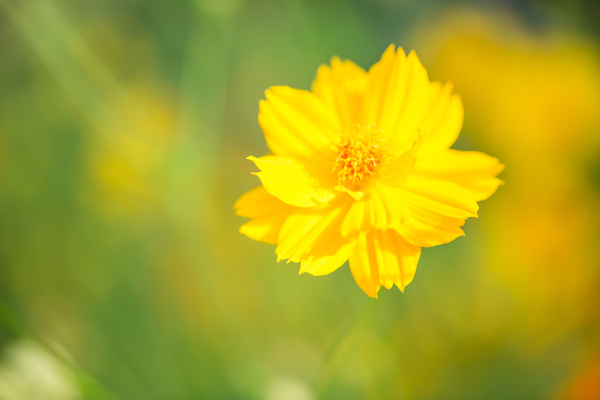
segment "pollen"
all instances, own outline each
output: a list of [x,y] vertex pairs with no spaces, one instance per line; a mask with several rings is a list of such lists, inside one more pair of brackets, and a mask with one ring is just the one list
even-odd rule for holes
[[367,178],[376,176],[379,168],[385,161],[389,154],[384,139],[379,138],[380,131],[376,130],[375,124],[364,127],[357,125],[350,130],[340,134],[340,140],[331,147],[337,153],[337,157],[334,163],[333,171],[337,171],[339,185],[343,186],[348,183],[355,184]]

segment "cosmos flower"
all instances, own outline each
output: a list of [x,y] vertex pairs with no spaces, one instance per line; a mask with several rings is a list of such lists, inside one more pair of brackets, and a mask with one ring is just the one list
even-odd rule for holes
[[449,149],[459,135],[463,118],[462,104],[450,85],[429,81],[427,73],[413,51],[407,56],[401,48],[390,46],[379,61],[367,72],[348,60],[332,59],[331,66],[320,66],[310,92],[283,86],[268,88],[265,99],[260,102],[259,122],[272,155],[248,158],[256,164],[262,185],[244,194],[235,205],[238,215],[253,219],[241,227],[240,232],[253,239],[276,245],[277,261],[300,262],[300,273],[323,275],[333,272],[348,260],[352,274],[358,285],[371,297],[376,297],[381,285],[389,289],[395,284],[402,290],[413,279],[422,248],[447,243],[464,234],[461,228],[467,218],[477,216],[478,201],[488,198],[502,182],[495,177],[504,167],[496,159],[480,152],[466,152]]

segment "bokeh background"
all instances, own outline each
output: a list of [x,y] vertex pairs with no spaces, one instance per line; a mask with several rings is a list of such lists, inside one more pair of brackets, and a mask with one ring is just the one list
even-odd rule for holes
[[[592,0],[508,1],[356,0],[102,0],[0,0],[0,400],[312,399],[600,399],[600,3]],[[269,85],[285,85],[308,89],[319,65],[337,55],[369,68],[390,43],[416,50],[433,80],[452,81],[465,106],[465,125],[455,149],[484,151],[505,162],[504,187],[481,205],[480,218],[466,222],[466,235],[450,244],[424,250],[415,279],[404,291],[382,291],[379,301],[368,298],[354,282],[347,265],[325,277],[298,276],[298,264],[277,264],[273,247],[247,239],[236,231],[245,220],[234,215],[233,204],[242,193],[259,184],[247,156],[268,153],[257,120],[258,102]]]

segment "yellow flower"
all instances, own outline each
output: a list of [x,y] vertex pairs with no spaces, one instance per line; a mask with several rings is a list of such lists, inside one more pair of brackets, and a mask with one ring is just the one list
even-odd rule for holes
[[250,238],[276,245],[277,258],[301,263],[300,272],[315,275],[329,274],[348,261],[356,282],[370,297],[376,297],[381,285],[389,289],[395,284],[402,290],[413,279],[422,248],[449,242],[464,234],[461,228],[466,218],[477,216],[477,201],[489,198],[501,181],[494,177],[504,168],[498,160],[479,152],[466,152],[449,149],[459,135],[463,118],[463,108],[459,97],[452,93],[452,85],[429,81],[427,73],[413,51],[407,57],[403,50],[390,46],[379,61],[367,72],[350,61],[333,58],[330,66],[320,66],[311,92],[287,87],[273,87],[266,91],[266,99],[260,102],[259,121],[272,154],[260,158],[249,157],[261,171],[256,173],[263,185],[244,194],[235,205],[238,215],[253,218],[239,230]]

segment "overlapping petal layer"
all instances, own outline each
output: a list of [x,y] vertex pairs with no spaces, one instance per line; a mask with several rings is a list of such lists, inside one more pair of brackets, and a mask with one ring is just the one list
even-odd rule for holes
[[255,240],[262,241],[271,244],[277,244],[278,237],[281,226],[288,216],[298,209],[283,202],[267,192],[263,185],[249,191],[240,197],[234,206],[237,215],[253,219],[240,227],[240,232]]
[[262,171],[254,174],[260,178],[267,192],[276,197],[285,203],[299,207],[311,207],[319,205],[332,199],[338,194],[328,182],[327,175],[322,174],[315,166],[306,164],[294,158],[278,156],[265,156],[260,158],[252,157],[248,157]]
[[302,262],[300,273],[308,272],[314,275],[323,275],[331,272],[343,264],[348,258],[354,240],[350,238],[344,238],[340,232],[340,228],[350,205],[350,201],[345,201],[344,204],[338,204],[305,210],[293,214],[286,219],[280,231],[276,251],[279,260],[286,259],[295,262]]
[[331,67],[324,65],[320,66],[317,72],[317,76],[312,86],[312,91],[327,104],[330,108],[336,112],[344,126],[350,127],[360,122],[357,117],[361,108],[365,90],[368,80],[368,76],[366,72],[351,61],[347,60],[341,61],[338,57],[334,57],[331,62]]
[[403,292],[406,285],[410,283],[414,277],[421,250],[418,246],[412,245],[405,240],[396,231],[383,231],[375,229],[361,234],[349,259],[350,268],[353,276],[359,286],[371,297],[377,298],[377,293],[382,285],[389,290],[395,283]]

